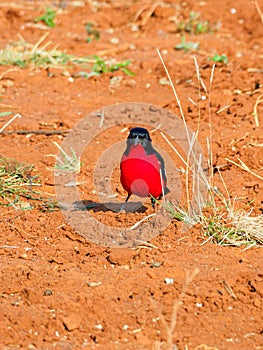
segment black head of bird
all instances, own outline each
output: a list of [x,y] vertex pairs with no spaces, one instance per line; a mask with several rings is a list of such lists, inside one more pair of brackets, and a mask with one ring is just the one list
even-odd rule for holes
[[150,153],[152,151],[152,147],[150,135],[147,129],[139,127],[136,127],[131,129],[129,135],[127,139],[127,150],[129,153],[129,150],[132,145],[136,146],[140,144],[142,145],[146,152],[146,153]]

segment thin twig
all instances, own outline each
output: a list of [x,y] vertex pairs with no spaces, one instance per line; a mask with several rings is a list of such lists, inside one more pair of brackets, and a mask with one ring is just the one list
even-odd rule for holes
[[185,118],[181,103],[176,90],[175,88],[172,80],[168,70],[166,66],[162,56],[158,48],[157,51],[157,52],[163,66],[165,70],[167,76],[172,88],[174,94],[179,108],[180,112],[185,128],[187,136],[188,141],[190,144],[190,138],[188,129]]
[[258,13],[260,17],[262,23],[263,25],[263,13],[260,8],[257,0],[254,0],[255,5]]
[[[161,5],[161,3],[162,2],[158,1],[148,8],[148,5],[146,5],[140,8],[136,13],[135,17],[134,22],[137,22],[140,16],[142,17],[142,18],[139,24],[141,26],[145,26],[148,22],[150,18],[153,14],[157,7]],[[144,16],[143,14],[144,12]]]
[[143,222],[149,218],[155,216],[156,214],[157,213],[152,213],[154,214],[151,214],[145,217],[139,221],[129,228],[129,231],[132,230],[136,228]]
[[234,161],[227,158],[224,159],[231,163],[244,170],[258,178],[258,179],[263,180],[263,177],[258,174],[254,172],[250,169],[249,168],[241,159],[237,158],[241,164],[239,164]]
[[142,248],[151,248],[158,249],[158,247],[149,242],[137,239],[135,239],[138,243],[138,244],[135,249]]
[[22,117],[21,115],[17,113],[17,114],[12,117],[0,130],[0,134],[2,133],[5,128],[13,122],[16,118],[20,118]]
[[63,131],[55,130],[13,130],[15,131],[10,131],[4,132],[0,131],[0,134],[3,135],[10,135],[14,134],[21,135],[33,134],[38,135],[64,135],[70,131],[67,130]]
[[5,246],[0,246],[0,249],[17,249],[20,247],[16,246],[12,246],[4,245]]
[[224,279],[223,281],[223,285],[229,295],[235,300],[237,300],[237,298],[231,287],[229,285]]
[[257,99],[253,109],[253,113],[252,113],[254,117],[255,121],[256,128],[257,127],[259,127],[259,121],[258,117],[257,108],[260,103],[263,103],[263,94],[260,94]]

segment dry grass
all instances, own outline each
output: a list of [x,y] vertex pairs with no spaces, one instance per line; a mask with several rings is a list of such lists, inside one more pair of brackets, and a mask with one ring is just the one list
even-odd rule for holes
[[260,94],[257,98],[256,102],[253,109],[253,114],[255,122],[256,127],[259,127],[259,122],[258,113],[257,108],[258,110],[258,105],[261,103],[263,103],[263,94]]
[[[165,330],[166,336],[165,349],[168,350],[172,350],[176,349],[173,343],[173,338],[177,322],[177,318],[179,309],[181,305],[186,294],[188,288],[190,284],[199,272],[199,271],[200,270],[196,269],[190,273],[187,270],[186,273],[185,281],[184,283],[180,294],[178,298],[174,300],[172,310],[171,317],[171,321],[169,324],[166,320],[156,301],[153,299],[151,299],[152,304],[159,317],[164,330]],[[159,350],[162,348],[162,344],[159,342],[155,342],[153,347],[155,350]]]
[[[209,135],[207,139],[207,153],[208,175],[201,165],[201,155],[195,153],[194,148],[199,136],[201,119],[201,107],[197,104],[199,113],[197,129],[192,139],[190,138],[180,100],[168,71],[159,50],[158,53],[172,87],[181,115],[184,124],[189,147],[188,155],[180,155],[173,145],[166,140],[183,162],[185,166],[184,177],[185,175],[185,190],[187,201],[186,205],[176,205],[172,203],[167,203],[166,207],[175,218],[186,223],[188,227],[198,223],[201,225],[203,233],[207,238],[204,243],[211,241],[218,244],[225,245],[253,247],[258,244],[263,244],[263,216],[253,216],[252,210],[236,209],[236,201],[230,201],[231,197],[220,172],[219,173],[222,186],[221,192],[214,184],[213,154],[212,149],[212,122],[211,103],[212,87],[215,65],[212,66],[208,89],[200,74],[199,67],[196,58],[194,60],[199,88],[199,101],[201,88],[205,91],[208,99]],[[240,164],[226,159],[229,161],[262,180],[262,177],[248,168],[245,163],[240,160]],[[204,203],[202,192],[204,186],[207,192],[207,199]],[[191,205],[194,202],[196,206]]]
[[[1,205],[10,205],[16,208],[23,208],[24,204],[21,200],[21,198],[34,199],[39,199],[39,193],[32,188],[35,186],[41,186],[37,176],[32,176],[33,166],[11,159],[0,157],[0,197],[2,198]],[[27,209],[30,205],[26,205]]]
[[258,13],[262,23],[263,25],[263,13],[259,5],[257,0],[254,0],[254,3],[256,7]]

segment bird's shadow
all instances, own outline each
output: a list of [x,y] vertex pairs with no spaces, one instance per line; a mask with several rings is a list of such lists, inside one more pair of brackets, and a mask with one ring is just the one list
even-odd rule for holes
[[114,212],[118,213],[127,212],[125,213],[132,212],[143,213],[148,209],[140,201],[138,202],[119,202],[121,203],[112,202],[98,203],[94,201],[90,200],[82,200],[80,201],[76,201],[72,203],[73,207],[73,211],[93,211],[94,213],[101,212]]

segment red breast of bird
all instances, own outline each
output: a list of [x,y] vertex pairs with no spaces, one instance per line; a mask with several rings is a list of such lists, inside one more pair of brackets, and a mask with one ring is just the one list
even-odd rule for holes
[[153,197],[157,198],[162,195],[162,190],[166,187],[166,183],[164,179],[161,180],[160,170],[161,168],[161,164],[156,155],[154,154],[147,155],[144,147],[140,144],[136,145],[131,145],[129,154],[122,156],[120,167],[121,171],[121,182],[124,189],[130,194],[134,194],[140,197],[147,197],[150,193]]

